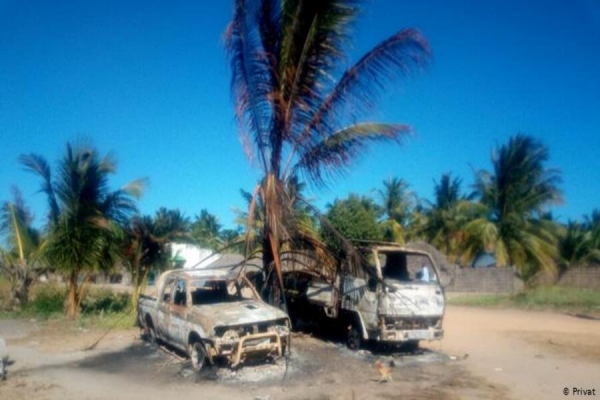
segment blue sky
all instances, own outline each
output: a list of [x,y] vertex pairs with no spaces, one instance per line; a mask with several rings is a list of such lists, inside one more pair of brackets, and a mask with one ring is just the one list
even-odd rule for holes
[[[114,188],[138,177],[148,177],[150,183],[139,205],[142,213],[154,213],[159,207],[178,208],[191,218],[205,208],[218,216],[225,227],[233,227],[233,207],[245,207],[238,189],[251,190],[259,175],[243,156],[229,92],[230,73],[223,46],[223,32],[231,16],[233,1],[213,2],[183,1],[40,1],[0,0],[0,186],[0,200],[10,199],[10,185],[19,185],[39,221],[45,212],[45,198],[36,192],[40,182],[18,166],[17,157],[24,153],[39,153],[53,163],[62,155],[67,141],[90,138],[102,153],[115,152],[119,170],[112,180]],[[392,175],[406,179],[419,196],[431,199],[434,181],[446,171],[462,178],[465,191],[472,181],[474,169],[490,168],[491,149],[520,131],[541,139],[551,151],[548,166],[562,170],[565,204],[552,210],[561,220],[578,219],[600,206],[600,4],[599,0],[457,1],[426,0],[414,2],[367,0],[349,54],[349,62],[401,28],[412,26],[421,29],[435,52],[433,62],[425,72],[391,87],[372,119],[408,123],[417,133],[403,146],[377,145],[358,160],[348,175],[333,182],[328,189],[308,192],[320,207],[351,192],[370,194]]]

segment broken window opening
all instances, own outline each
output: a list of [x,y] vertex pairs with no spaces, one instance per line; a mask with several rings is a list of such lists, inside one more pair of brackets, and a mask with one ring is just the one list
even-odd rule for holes
[[193,281],[192,302],[193,305],[203,305],[238,301],[242,299],[240,294],[234,283],[223,281]]

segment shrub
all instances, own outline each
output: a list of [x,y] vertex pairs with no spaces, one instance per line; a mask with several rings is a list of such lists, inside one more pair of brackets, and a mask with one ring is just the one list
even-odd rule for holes
[[128,310],[130,306],[130,296],[126,293],[116,293],[109,289],[98,289],[94,290],[90,290],[82,301],[81,308],[81,312],[86,315],[102,313],[119,313]]
[[27,307],[26,311],[33,313],[42,317],[48,317],[53,314],[64,312],[64,306],[66,298],[66,291],[61,287],[53,285],[48,285],[44,284],[36,287],[32,292],[32,298]]

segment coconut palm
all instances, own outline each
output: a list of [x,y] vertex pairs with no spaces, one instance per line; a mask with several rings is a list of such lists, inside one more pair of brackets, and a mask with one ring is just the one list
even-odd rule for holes
[[380,197],[382,202],[381,208],[386,219],[382,223],[384,231],[384,239],[404,245],[406,229],[411,220],[412,211],[417,203],[417,198],[414,192],[410,191],[408,183],[405,180],[397,178],[390,178],[383,182],[384,188],[377,191]]
[[190,240],[189,233],[189,220],[183,216],[179,210],[169,210],[165,208],[159,208],[154,217],[148,216],[134,216],[125,230],[125,238],[122,250],[122,261],[131,274],[132,282],[132,303],[134,310],[137,305],[139,295],[145,288],[149,272],[153,269],[163,269],[169,266],[170,257],[169,244],[174,241],[181,240]]
[[41,233],[33,225],[33,216],[26,206],[21,193],[17,188],[13,188],[13,200],[4,202],[0,209],[0,231],[6,239],[7,250],[0,250],[0,269],[7,278],[10,284],[10,303],[15,304],[20,307],[28,303],[30,286],[45,270],[45,264],[41,253],[42,241]]
[[556,252],[555,223],[547,218],[541,218],[547,206],[561,202],[562,196],[558,186],[561,180],[559,172],[553,169],[546,169],[544,165],[548,159],[548,150],[541,142],[527,135],[519,134],[510,138],[507,144],[499,147],[492,155],[493,172],[481,171],[476,175],[475,194],[480,200],[483,207],[481,216],[475,219],[464,228],[467,234],[464,256],[468,258],[481,251],[494,251],[498,266],[513,265],[525,280],[531,278],[539,271],[554,272],[556,268],[555,260],[557,256]]
[[215,250],[219,249],[223,244],[220,235],[222,227],[217,217],[210,213],[206,209],[202,209],[199,216],[197,215],[195,220],[191,225],[191,234],[194,239],[199,245]]
[[226,42],[232,69],[232,94],[246,154],[261,170],[262,178],[253,193],[253,199],[260,198],[264,208],[264,226],[261,240],[265,268],[274,266],[281,284],[280,245],[295,236],[297,224],[286,187],[292,176],[303,176],[308,183],[323,187],[332,178],[345,172],[353,160],[373,142],[401,140],[410,130],[407,125],[368,122],[365,118],[373,108],[379,94],[387,88],[390,79],[402,77],[425,64],[430,52],[426,41],[416,29],[404,29],[386,39],[344,71],[345,50],[350,42],[351,27],[360,11],[355,1],[326,0],[316,1],[236,0],[234,15],[226,33]]
[[581,265],[588,262],[600,263],[600,248],[594,248],[593,230],[587,230],[583,224],[572,221],[569,221],[567,225],[560,228],[558,238],[558,245],[559,263],[560,271],[563,272],[574,266]]
[[[26,169],[38,175],[42,181],[42,191],[47,195],[49,206],[47,239],[44,249],[44,255],[53,268],[64,273],[66,277],[68,292],[66,308],[68,318],[77,317],[84,294],[93,271],[112,268],[119,254],[119,238],[122,233],[120,227],[125,225],[135,210],[133,197],[141,194],[142,181],[138,180],[119,190],[111,191],[108,185],[108,176],[116,171],[114,160],[109,156],[101,158],[95,149],[82,144],[75,146],[68,144],[65,154],[58,164],[57,176],[53,179],[49,165],[43,157],[33,154],[20,156],[20,161]],[[78,281],[81,276],[85,277],[83,285]]]
[[450,261],[454,262],[458,257],[458,248],[461,242],[463,235],[463,228],[470,219],[475,211],[474,209],[475,205],[467,200],[465,196],[461,194],[461,178],[452,178],[451,173],[443,173],[439,181],[434,183],[435,202],[431,204],[426,212],[427,218],[425,229],[427,240],[447,255]]
[[590,232],[590,248],[600,251],[600,209],[594,209],[590,215],[585,216],[584,228]]

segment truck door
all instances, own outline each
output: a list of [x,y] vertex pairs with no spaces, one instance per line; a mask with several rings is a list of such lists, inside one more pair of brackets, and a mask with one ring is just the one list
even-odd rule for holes
[[169,319],[168,321],[169,309],[170,305],[173,299],[173,292],[175,281],[175,277],[169,277],[166,281],[164,285],[158,302],[157,313],[156,329],[157,333],[160,337],[165,339],[169,339],[168,329]]
[[355,311],[359,311],[368,332],[377,328],[377,303],[378,305],[376,282],[371,279],[367,279],[359,278],[348,275],[344,278],[344,294],[342,300],[342,307],[347,310]]
[[175,283],[175,288],[172,305],[170,306],[169,321],[169,332],[171,341],[177,346],[178,345],[184,349],[187,344],[185,329],[186,325],[186,316],[189,306],[188,301],[186,280],[178,277]]
[[365,287],[358,305],[358,309],[362,316],[367,331],[371,331],[377,329],[377,315],[378,305],[377,282],[374,278],[368,278]]

